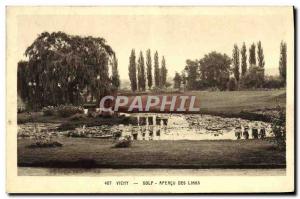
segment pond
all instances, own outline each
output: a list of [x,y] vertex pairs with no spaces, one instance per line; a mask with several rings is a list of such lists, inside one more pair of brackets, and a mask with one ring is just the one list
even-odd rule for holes
[[[254,131],[260,132],[263,128],[266,134],[266,137],[272,137],[271,129],[271,125],[268,123],[257,121],[252,121],[235,118],[224,118],[216,116],[205,115],[173,114],[140,114],[132,114],[131,116],[137,119],[136,125],[124,125],[112,126],[112,129],[118,129],[122,136],[129,135],[135,140],[224,140],[228,139],[232,140],[239,139],[245,139],[244,132],[247,131],[249,135],[248,139],[256,138]],[[240,127],[240,136],[236,135],[236,127]]]
[[217,140],[226,140],[249,139],[258,139],[262,137],[260,132],[264,132],[265,137],[273,137],[270,123],[258,121],[253,121],[237,118],[225,118],[217,116],[194,114],[170,114],[148,113],[144,113],[128,114],[122,113],[120,114],[130,118],[132,122],[128,125],[105,125],[89,127],[85,127],[85,126],[75,129],[75,131],[56,131],[57,125],[53,124],[33,124],[28,123],[23,125],[19,125],[18,137],[29,137],[34,131],[33,129],[36,125],[43,132],[56,136],[87,137],[103,139],[116,139],[122,137],[129,136],[134,140]]

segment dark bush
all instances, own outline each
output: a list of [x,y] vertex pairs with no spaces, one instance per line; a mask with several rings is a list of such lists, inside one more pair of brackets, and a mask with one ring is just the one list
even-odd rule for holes
[[234,77],[230,78],[230,79],[227,86],[229,91],[233,91],[237,90],[237,82],[235,78]]
[[284,82],[280,77],[269,76],[265,77],[265,78],[263,87],[266,88],[273,89],[271,88],[276,89],[283,87],[284,86]]
[[82,107],[80,107],[69,105],[60,105],[62,106],[58,106],[58,114],[63,117],[68,117],[78,113],[82,113],[80,114],[84,113],[84,111]]
[[272,132],[274,133],[275,139],[275,143],[278,149],[283,150],[287,149],[286,148],[286,111],[285,109],[278,106],[277,109],[277,114],[273,117],[271,127],[272,125]]

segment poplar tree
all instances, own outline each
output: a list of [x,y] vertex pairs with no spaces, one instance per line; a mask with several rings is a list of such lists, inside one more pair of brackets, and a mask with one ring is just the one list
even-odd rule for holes
[[129,58],[129,77],[131,84],[131,89],[134,93],[137,89],[137,84],[136,67],[136,60],[135,51],[136,50],[132,49],[131,54]]
[[287,67],[286,69],[287,65],[287,46],[286,42],[282,41],[281,42],[280,47],[280,51],[279,68],[279,72],[280,76],[284,81],[285,83],[286,81],[286,73]]
[[150,90],[153,84],[152,75],[152,65],[151,52],[149,48],[146,53],[146,58],[147,74],[147,79],[148,87]]
[[160,83],[160,73],[159,64],[159,60],[157,50],[154,55],[154,74],[155,86],[158,87],[159,87]]
[[112,84],[114,89],[118,89],[120,86],[120,78],[118,70],[118,58],[117,60],[116,56],[113,57],[112,70],[112,75],[111,80],[112,78]]
[[146,85],[145,70],[144,62],[144,58],[142,52],[143,51],[140,51],[140,55],[138,61],[138,87],[140,91],[145,91]]
[[255,50],[256,52],[256,47],[254,43],[253,43],[250,48],[249,51],[249,65],[251,66],[252,65],[256,65],[256,54]]
[[232,56],[233,70],[234,76],[237,82],[239,82],[240,77],[240,73],[239,68],[240,67],[239,52],[238,46],[235,43]]
[[265,65],[264,56],[263,49],[261,43],[261,41],[259,41],[257,45],[258,50],[257,51],[258,66],[263,69]]
[[246,53],[247,51],[245,43],[244,42],[241,50],[241,76],[244,77],[247,71],[247,55]]
[[165,87],[166,85],[167,74],[166,63],[164,56],[162,58],[160,73],[160,78],[161,76],[160,81],[160,87]]

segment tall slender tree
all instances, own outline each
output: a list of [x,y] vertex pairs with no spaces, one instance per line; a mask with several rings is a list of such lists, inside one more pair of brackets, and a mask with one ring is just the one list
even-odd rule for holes
[[286,82],[286,78],[287,62],[287,46],[286,42],[282,41],[281,40],[280,49],[280,53],[279,66],[279,70],[280,76],[284,81],[285,82]]
[[164,56],[162,58],[160,73],[160,87],[165,87],[166,85],[167,73],[166,62]]
[[150,90],[153,84],[152,73],[152,65],[151,52],[149,48],[146,53],[146,58],[147,74],[147,79],[148,87]]
[[160,74],[159,63],[158,52],[156,51],[154,55],[154,74],[155,86],[158,87],[159,87],[160,83]]
[[235,43],[234,47],[232,57],[233,70],[234,76],[237,82],[239,82],[240,76],[240,71],[239,69],[240,67],[239,52],[238,46]]
[[111,76],[113,88],[116,89],[118,89],[120,86],[120,78],[118,70],[118,58],[117,60],[116,56],[113,57],[112,70],[112,76]]
[[247,71],[247,55],[246,53],[247,51],[245,43],[244,42],[241,50],[241,76],[244,77]]
[[144,58],[142,52],[143,51],[140,51],[140,55],[138,61],[138,87],[140,91],[145,91],[146,85],[145,70],[144,62]]
[[262,49],[261,41],[259,41],[257,45],[257,51],[258,67],[261,69],[263,77],[264,80],[264,74],[265,76],[264,69],[265,63],[264,58],[263,47]]
[[137,63],[137,90],[140,91],[141,91],[141,71],[140,62],[140,58],[139,56]]
[[263,69],[265,65],[264,56],[263,49],[261,43],[261,41],[259,41],[257,45],[257,52],[258,66]]
[[136,60],[135,51],[136,50],[132,49],[131,54],[129,58],[129,77],[131,84],[131,89],[134,93],[137,89],[137,84],[136,67]]
[[256,47],[254,43],[253,43],[250,48],[249,51],[249,65],[251,66],[252,65],[256,65]]

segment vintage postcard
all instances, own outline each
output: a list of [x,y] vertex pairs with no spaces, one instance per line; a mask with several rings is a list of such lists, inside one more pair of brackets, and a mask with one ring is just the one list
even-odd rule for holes
[[272,193],[294,192],[294,10],[293,6],[279,7],[95,7],[78,7],[8,6],[6,10],[7,100],[6,136],[7,140],[7,192],[14,193]]

